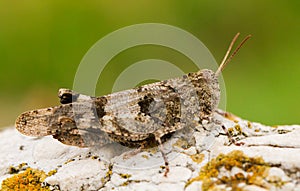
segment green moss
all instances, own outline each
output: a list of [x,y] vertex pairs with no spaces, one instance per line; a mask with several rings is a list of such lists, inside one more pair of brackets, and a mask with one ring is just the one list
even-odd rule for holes
[[[269,166],[261,157],[249,157],[245,155],[242,151],[233,151],[226,155],[222,154],[219,155],[204,166],[201,169],[198,176],[189,180],[186,185],[187,188],[190,184],[195,181],[202,181],[202,191],[212,190],[216,189],[216,186],[225,184],[227,188],[230,187],[234,190],[241,190],[238,186],[241,182],[250,185],[251,184],[264,187],[263,183],[263,179],[267,176],[268,172]],[[219,173],[221,168],[225,168],[226,170],[231,171],[233,167],[237,167],[246,172],[247,176],[242,173],[238,173],[229,177],[230,176],[225,176],[219,177]]]

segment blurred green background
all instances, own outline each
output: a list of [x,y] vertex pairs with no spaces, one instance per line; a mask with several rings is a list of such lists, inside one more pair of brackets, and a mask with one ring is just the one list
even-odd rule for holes
[[[163,23],[179,27],[191,33],[201,40],[209,49],[219,64],[232,38],[237,32],[241,32],[242,36],[249,34],[253,35],[252,39],[247,43],[223,72],[223,76],[226,83],[227,99],[227,110],[247,119],[272,125],[281,124],[300,124],[300,35],[300,1],[252,1],[203,1],[195,0],[185,1],[175,0],[155,1],[151,0],[105,1],[96,0],[84,1],[46,1],[30,0],[22,1],[0,0],[0,127],[12,125],[18,114],[27,110],[45,107],[58,104],[57,93],[58,88],[63,87],[72,88],[74,76],[81,59],[92,45],[107,34],[125,26],[141,23]],[[111,61],[127,65],[139,60],[153,58],[164,58],[183,66],[187,61],[185,57],[167,48],[152,46],[147,46],[129,49],[123,52]],[[97,85],[97,95],[109,93],[117,67],[111,67],[103,78],[104,84]]]

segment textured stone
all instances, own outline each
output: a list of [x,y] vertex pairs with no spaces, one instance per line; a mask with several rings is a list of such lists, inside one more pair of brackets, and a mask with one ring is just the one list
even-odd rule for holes
[[[0,143],[1,147],[0,158],[0,182],[15,175],[12,172],[21,173],[28,167],[45,171],[48,175],[43,184],[54,190],[119,190],[182,190],[193,191],[202,190],[206,185],[199,177],[199,171],[216,157],[228,157],[232,151],[242,151],[249,161],[254,159],[264,161],[260,164],[266,169],[251,185],[241,181],[236,185],[244,190],[300,190],[300,171],[300,126],[296,125],[271,127],[241,119],[233,115],[222,116],[216,113],[215,118],[222,122],[234,139],[238,139],[245,145],[237,146],[231,144],[221,128],[217,126],[210,126],[208,132],[200,126],[188,138],[188,142],[180,132],[175,133],[164,145],[170,165],[170,170],[168,177],[164,177],[163,160],[158,148],[146,149],[135,155],[129,156],[133,149],[126,148],[117,144],[112,144],[102,148],[81,148],[64,145],[51,137],[35,138],[23,136],[13,128],[8,128],[0,132]],[[247,177],[248,172],[242,167],[235,166],[229,170],[224,167],[217,169],[211,169],[208,173],[217,170],[219,175],[211,180],[234,177],[239,178]],[[216,188],[230,190],[230,184],[225,183],[213,185]],[[28,163],[24,166],[18,166],[23,163]]]

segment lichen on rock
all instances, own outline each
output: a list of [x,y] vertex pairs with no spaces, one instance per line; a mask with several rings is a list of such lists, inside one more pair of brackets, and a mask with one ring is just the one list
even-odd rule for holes
[[[201,190],[228,190],[277,190],[281,191],[290,190],[300,190],[300,175],[298,171],[300,167],[300,126],[296,125],[271,127],[243,119],[223,111],[224,115],[216,113],[214,117],[224,125],[233,139],[244,144],[239,146],[230,143],[222,128],[212,126],[208,129],[198,128],[183,138],[184,132],[177,132],[163,144],[169,160],[170,171],[167,177],[164,177],[163,161],[157,148],[147,148],[129,158],[123,157],[126,155],[121,148],[111,145],[101,148],[81,148],[64,145],[51,137],[31,138],[22,135],[12,128],[0,132],[0,145],[2,146],[0,154],[0,177],[1,191],[8,190],[96,190],[104,191],[113,190],[184,190],[188,191]],[[131,150],[127,148],[125,152]]]

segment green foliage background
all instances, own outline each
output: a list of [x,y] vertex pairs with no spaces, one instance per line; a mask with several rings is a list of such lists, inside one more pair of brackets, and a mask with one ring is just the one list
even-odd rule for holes
[[[83,56],[94,43],[107,34],[125,26],[141,23],[157,22],[173,25],[188,31],[200,39],[210,50],[219,63],[222,59],[232,37],[239,31],[242,35],[253,34],[252,38],[222,73],[226,83],[227,99],[227,110],[250,120],[262,122],[268,124],[289,124],[300,123],[299,111],[300,107],[300,36],[300,2],[295,0],[285,1],[257,0],[233,1],[210,1],[192,0],[188,1],[172,0],[157,1],[153,0],[102,1],[98,0],[82,1],[53,1],[25,0],[21,1],[1,0],[0,6],[0,127],[13,124],[16,116],[26,110],[59,104],[56,95],[58,88],[65,87],[71,88],[76,70]],[[155,58],[168,58],[172,62],[183,65],[188,61],[181,55],[166,48],[150,46],[129,49],[125,51],[112,60],[120,66],[135,62],[142,59]],[[110,93],[110,86],[119,67],[112,66],[103,78],[106,83],[100,84],[97,88],[97,95]]]

